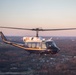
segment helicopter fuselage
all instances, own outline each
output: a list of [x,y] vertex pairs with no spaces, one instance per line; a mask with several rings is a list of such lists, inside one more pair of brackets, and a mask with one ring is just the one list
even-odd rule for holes
[[46,40],[40,37],[23,37],[23,41],[25,42],[25,47],[27,48],[27,52],[28,51],[31,53],[39,53],[43,54],[41,53],[46,54],[51,54],[49,53],[53,54],[57,54],[55,53],[59,52],[60,49],[57,47],[53,40],[49,39],[50,40]]
[[23,37],[23,42],[26,44],[23,45],[9,41],[8,41],[2,32],[0,32],[1,36],[2,39],[4,43],[15,46],[16,47],[23,49],[29,52],[30,53],[44,54],[55,54],[59,52],[59,48],[57,47],[53,40],[49,39],[50,40],[46,40],[40,37]]

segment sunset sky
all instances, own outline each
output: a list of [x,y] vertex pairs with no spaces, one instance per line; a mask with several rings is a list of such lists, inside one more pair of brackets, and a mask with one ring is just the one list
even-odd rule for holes
[[[76,28],[76,0],[0,0],[0,26],[16,27],[27,28],[37,28],[37,27],[41,28],[50,29],[55,28],[53,29],[58,28]],[[51,32],[53,31],[47,32],[41,32],[38,34],[45,36],[76,36],[76,30],[70,30],[72,31],[68,30],[70,31],[57,31]],[[25,36],[31,35],[34,36],[35,34],[35,32],[29,31],[14,30],[6,29],[1,29],[0,27],[0,31],[1,31],[6,35],[18,35],[16,36],[20,35]]]

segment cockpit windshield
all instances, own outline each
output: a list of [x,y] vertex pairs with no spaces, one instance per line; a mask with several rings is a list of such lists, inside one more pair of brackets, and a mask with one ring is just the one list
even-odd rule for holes
[[57,47],[54,41],[48,41],[47,43],[46,41],[46,46],[49,47]]

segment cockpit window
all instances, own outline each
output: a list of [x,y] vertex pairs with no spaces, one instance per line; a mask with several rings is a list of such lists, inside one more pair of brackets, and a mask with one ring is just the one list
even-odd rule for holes
[[57,47],[55,43],[53,42],[55,41],[48,41],[50,42],[46,42],[46,46],[49,47],[53,46],[51,47]]

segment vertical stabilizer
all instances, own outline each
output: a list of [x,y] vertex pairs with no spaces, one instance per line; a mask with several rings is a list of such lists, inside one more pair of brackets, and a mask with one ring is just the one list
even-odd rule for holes
[[1,31],[0,34],[3,41],[7,41],[7,40],[3,33]]

